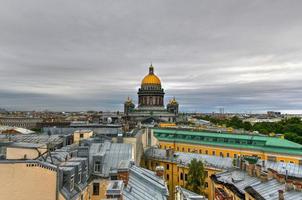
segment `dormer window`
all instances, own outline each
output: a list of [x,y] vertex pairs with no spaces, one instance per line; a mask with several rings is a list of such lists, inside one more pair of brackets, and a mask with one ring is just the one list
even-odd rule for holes
[[94,166],[94,172],[100,173],[101,171],[101,165],[100,161],[95,161]]
[[70,180],[70,191],[73,191],[74,187],[74,175],[71,175]]

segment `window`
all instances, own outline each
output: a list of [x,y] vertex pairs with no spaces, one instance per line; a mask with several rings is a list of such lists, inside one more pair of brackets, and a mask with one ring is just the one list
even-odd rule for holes
[[237,158],[237,154],[234,154],[234,158]]
[[205,182],[205,188],[208,188],[208,182]]
[[199,153],[202,154],[202,150],[199,150]]
[[82,133],[80,133],[80,138],[83,138],[84,136],[84,134]]
[[80,170],[79,169],[78,177],[79,175],[79,179],[78,183],[81,183],[82,179],[82,174]]
[[276,162],[276,157],[274,156],[268,156],[268,160],[271,161]]
[[71,175],[70,182],[70,190],[71,192],[74,188],[74,175]]
[[215,151],[212,151],[212,155],[215,155]]
[[290,163],[295,163],[292,161],[290,161]]
[[185,181],[187,181],[187,174],[185,174]]
[[240,140],[236,139],[235,142],[236,144],[240,144]]
[[223,153],[221,151],[220,153],[220,157],[224,157]]
[[167,164],[166,167],[167,170],[169,170],[169,164]]
[[94,171],[97,172],[101,172],[101,165],[100,161],[95,161],[94,167]]
[[205,150],[205,154],[208,154],[208,150]]
[[284,160],[280,160],[280,162],[284,162]]
[[227,138],[226,138],[224,138],[224,142],[226,142],[227,144],[228,140]]
[[169,180],[169,174],[166,174],[166,179]]
[[183,147],[182,150],[183,153],[185,151]]
[[180,176],[180,180],[183,180],[183,173],[181,171]]
[[204,171],[205,173],[205,177],[208,177],[208,171]]
[[93,183],[93,195],[99,195],[99,183]]
[[179,147],[177,147],[177,151],[179,151]]

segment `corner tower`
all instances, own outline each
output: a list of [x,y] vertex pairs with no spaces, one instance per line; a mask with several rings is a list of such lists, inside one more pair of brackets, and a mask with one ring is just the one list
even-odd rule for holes
[[164,91],[161,86],[161,82],[159,78],[154,74],[154,68],[151,63],[149,70],[149,74],[144,77],[141,83],[141,88],[139,88],[138,93],[138,106],[139,108],[158,107],[164,107]]

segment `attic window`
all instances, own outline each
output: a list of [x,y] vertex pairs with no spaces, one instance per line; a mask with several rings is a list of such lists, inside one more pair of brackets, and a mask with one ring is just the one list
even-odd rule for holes
[[94,167],[94,171],[97,172],[101,172],[101,165],[100,161],[95,161]]
[[70,182],[70,191],[73,191],[74,187],[74,175],[71,175]]

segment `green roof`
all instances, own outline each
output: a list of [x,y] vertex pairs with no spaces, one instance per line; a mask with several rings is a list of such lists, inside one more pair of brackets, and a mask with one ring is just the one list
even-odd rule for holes
[[266,152],[280,153],[285,154],[298,155],[302,155],[302,145],[283,139],[272,137],[255,135],[223,133],[219,133],[196,131],[191,131],[172,129],[160,129],[154,128],[154,133],[155,137],[160,141],[175,141],[184,143],[195,144],[202,144],[206,145],[219,146],[233,148],[242,148],[261,151]]

